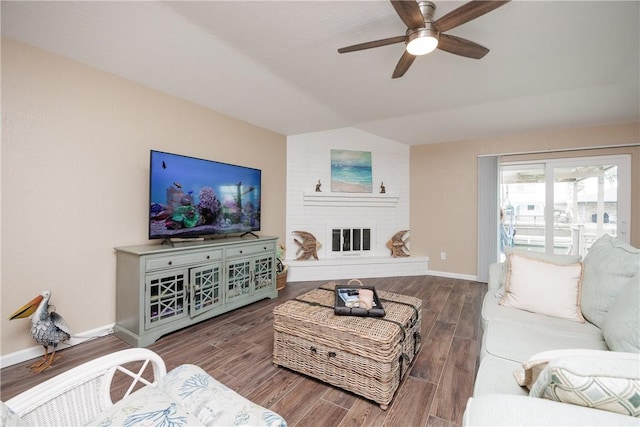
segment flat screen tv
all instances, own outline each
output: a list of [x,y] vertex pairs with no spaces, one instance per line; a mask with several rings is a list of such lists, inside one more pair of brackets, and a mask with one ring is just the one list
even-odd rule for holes
[[149,239],[158,239],[206,237],[236,233],[250,233],[260,230],[261,200],[261,170],[242,166],[151,150],[150,163]]

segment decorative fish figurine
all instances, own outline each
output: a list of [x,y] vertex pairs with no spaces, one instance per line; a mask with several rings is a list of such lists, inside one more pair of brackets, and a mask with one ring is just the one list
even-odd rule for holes
[[393,258],[398,257],[406,257],[410,256],[408,247],[406,245],[408,239],[403,239],[403,236],[410,230],[401,230],[393,235],[391,239],[387,242],[386,247],[391,250],[391,255]]
[[314,235],[308,232],[304,231],[293,231],[292,234],[297,234],[302,238],[302,242],[294,238],[294,242],[299,246],[299,248],[296,253],[297,257],[296,260],[304,260],[308,259],[312,257],[318,261],[317,249],[321,247],[320,243],[317,240]]

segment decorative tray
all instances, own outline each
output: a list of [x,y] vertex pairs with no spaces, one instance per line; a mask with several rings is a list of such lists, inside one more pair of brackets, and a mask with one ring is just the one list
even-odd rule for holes
[[[370,286],[364,286],[358,279],[351,279],[347,285],[337,285],[335,288],[335,307],[334,314],[339,315],[381,317],[385,317],[385,311],[374,287]],[[357,285],[352,285],[352,282],[357,282]]]

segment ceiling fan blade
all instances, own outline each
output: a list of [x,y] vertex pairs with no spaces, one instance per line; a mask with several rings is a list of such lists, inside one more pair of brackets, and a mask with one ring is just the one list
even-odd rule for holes
[[409,29],[421,28],[425,27],[425,21],[417,2],[414,0],[391,0],[392,5],[402,20]]
[[408,69],[412,64],[416,57],[405,50],[402,56],[396,66],[393,73],[392,77],[393,79],[401,77],[405,74]]
[[510,0],[503,1],[479,0],[473,0],[463,5],[435,21],[434,24],[440,32],[444,32],[477,18],[509,2]]
[[438,45],[438,49],[454,54],[475,59],[479,59],[485,56],[489,51],[489,49],[471,41],[458,37],[446,34],[440,34]]
[[345,47],[337,49],[339,53],[345,53],[367,49],[372,48],[384,46],[401,42],[405,42],[406,36],[403,35],[374,41],[367,42]]

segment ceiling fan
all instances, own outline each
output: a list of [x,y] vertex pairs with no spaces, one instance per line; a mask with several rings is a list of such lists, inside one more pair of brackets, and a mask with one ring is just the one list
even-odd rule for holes
[[474,0],[467,3],[434,21],[433,17],[436,7],[433,2],[420,0],[390,0],[395,10],[407,27],[405,35],[367,42],[345,47],[338,49],[338,53],[346,53],[398,43],[405,42],[406,49],[395,68],[391,78],[398,78],[404,75],[417,56],[429,53],[437,48],[453,54],[476,59],[483,58],[490,50],[469,40],[443,33],[481,16],[511,1]]

